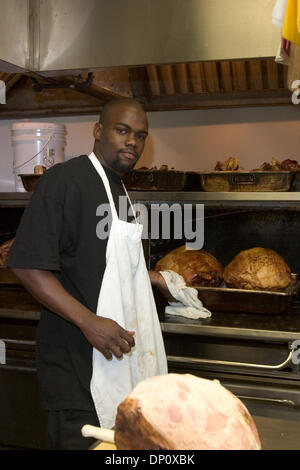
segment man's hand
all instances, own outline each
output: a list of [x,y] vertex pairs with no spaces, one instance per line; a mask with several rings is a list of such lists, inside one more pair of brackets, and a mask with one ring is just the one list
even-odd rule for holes
[[111,359],[113,355],[120,359],[122,358],[124,353],[129,353],[135,344],[133,336],[136,332],[125,330],[116,322],[108,318],[97,316],[92,313],[87,322],[85,319],[83,327],[81,325],[81,330],[90,344],[101,352],[106,359]]
[[158,272],[156,271],[150,270],[148,271],[149,275],[151,284],[155,287],[161,292],[168,302],[176,302],[176,299],[173,298],[169,290],[168,289],[166,282],[162,275]]
[[14,268],[13,272],[21,281],[24,286],[38,302],[45,306],[50,310],[80,328],[83,333],[92,346],[98,349],[107,359],[111,359],[113,354],[118,358],[122,357],[124,353],[128,353],[134,345],[133,331],[128,331],[124,329],[113,320],[103,317],[99,317],[88,309],[67,292],[51,271],[26,269],[20,269]]

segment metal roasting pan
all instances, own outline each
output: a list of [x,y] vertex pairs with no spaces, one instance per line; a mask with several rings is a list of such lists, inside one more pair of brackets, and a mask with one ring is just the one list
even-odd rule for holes
[[123,179],[125,185],[128,190],[132,190],[163,191],[180,191],[184,190],[186,181],[186,173],[182,171],[170,170],[141,170],[136,170],[124,176]]
[[20,281],[13,273],[8,267],[4,266],[0,266],[0,285],[3,284],[21,284]]
[[213,172],[198,172],[201,180],[201,190],[208,192],[279,192],[290,191],[294,181],[296,173],[289,171],[217,171]]
[[278,292],[251,290],[227,288],[228,287],[195,287],[198,291],[198,297],[206,308],[212,311],[253,313],[264,314],[280,314],[285,312],[291,304],[293,296],[298,293],[300,285],[299,275],[292,273],[292,282],[284,292]]

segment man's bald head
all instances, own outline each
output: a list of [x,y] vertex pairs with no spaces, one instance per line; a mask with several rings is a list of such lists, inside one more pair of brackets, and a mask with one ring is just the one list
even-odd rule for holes
[[103,105],[100,115],[99,119],[99,123],[103,124],[104,126],[111,113],[118,109],[118,108],[127,107],[135,108],[138,111],[142,112],[146,114],[146,113],[142,104],[136,100],[132,98],[121,98],[117,99],[114,99],[109,101]]

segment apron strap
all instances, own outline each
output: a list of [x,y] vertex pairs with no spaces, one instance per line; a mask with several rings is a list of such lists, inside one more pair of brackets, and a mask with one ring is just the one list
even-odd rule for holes
[[135,211],[132,204],[131,200],[129,196],[126,188],[123,182],[122,181],[123,187],[125,192],[131,208],[136,224],[138,223],[137,220]]
[[109,201],[112,213],[112,217],[118,219],[118,215],[116,209],[109,182],[106,174],[101,163],[100,162],[93,152],[89,155],[89,158],[98,173],[102,180],[105,187],[106,191]]
[[[112,194],[109,182],[106,174],[101,163],[100,162],[93,152],[89,155],[89,158],[98,173],[102,180],[105,187],[110,204],[112,212],[112,217],[116,219],[119,219],[116,209],[114,200]],[[124,190],[131,207],[136,223],[137,223],[136,215],[127,191],[123,183],[124,182],[122,182]]]

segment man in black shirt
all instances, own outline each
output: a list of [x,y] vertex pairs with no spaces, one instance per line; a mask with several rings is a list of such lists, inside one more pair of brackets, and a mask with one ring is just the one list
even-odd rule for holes
[[[93,346],[109,360],[113,356],[120,358],[134,347],[134,332],[125,329],[112,319],[95,315],[99,293],[106,265],[107,238],[100,239],[95,232],[100,219],[96,212],[100,204],[108,204],[108,198],[104,186],[87,155],[83,155],[51,168],[41,177],[21,220],[8,264],[26,288],[43,306],[37,335],[37,368],[42,407],[48,411],[48,422],[49,446],[53,449],[87,449],[91,442],[81,436],[80,429],[85,424],[99,425],[90,389]],[[132,99],[111,101],[102,110],[100,122],[95,125],[94,132],[95,141],[94,153],[104,168],[116,207],[119,207],[119,196],[125,196],[122,175],[132,169],[142,153],[148,133],[148,123],[146,114],[140,104]],[[168,296],[165,282],[159,273],[149,272],[151,282]]]

